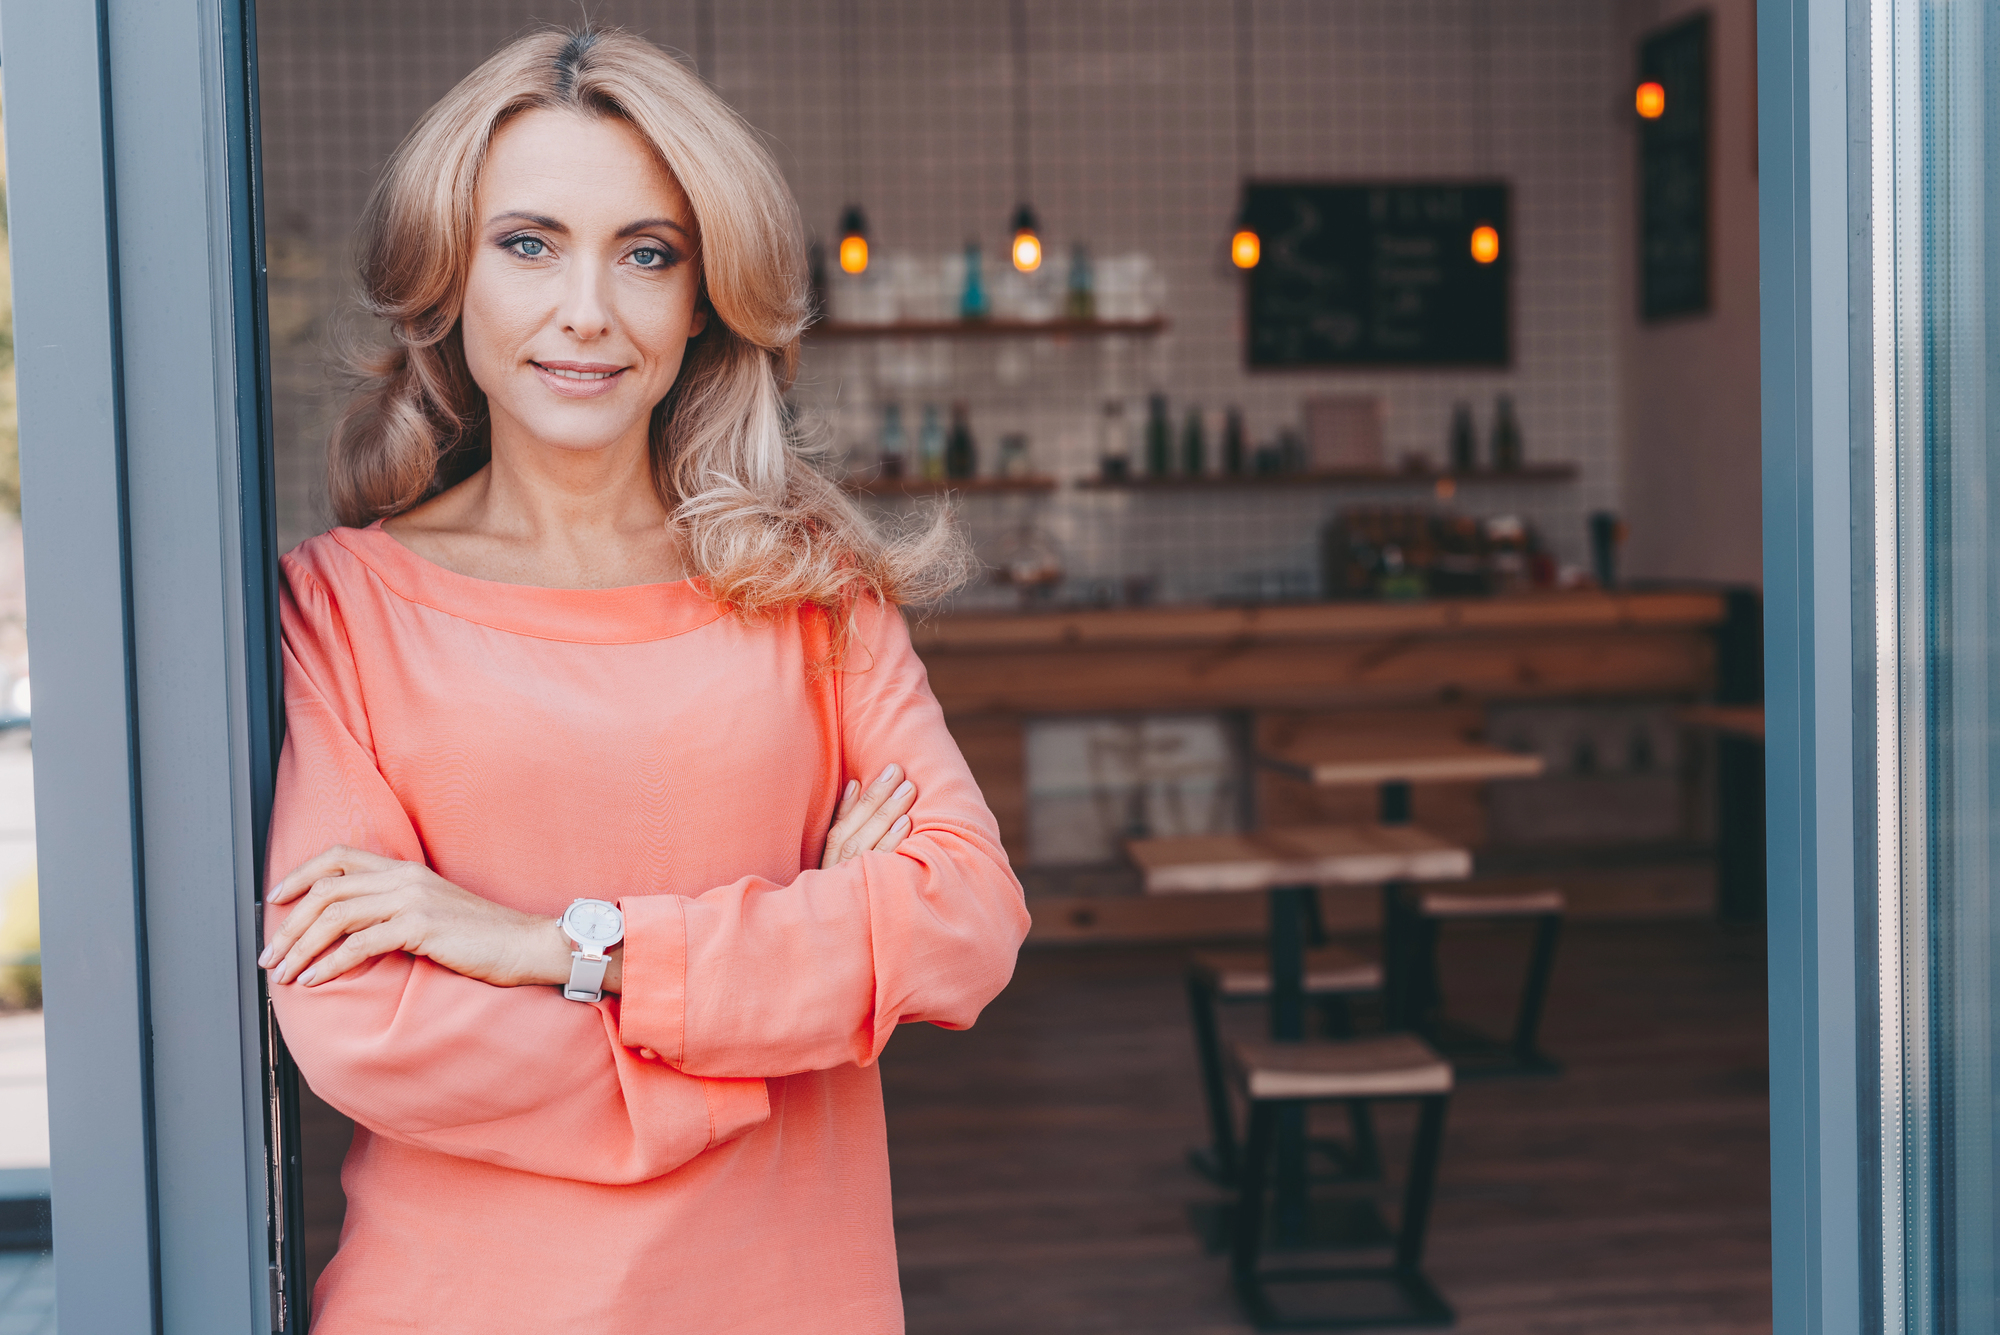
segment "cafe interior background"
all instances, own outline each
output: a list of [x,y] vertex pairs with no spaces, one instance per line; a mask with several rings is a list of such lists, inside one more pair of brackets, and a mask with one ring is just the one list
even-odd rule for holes
[[[916,623],[946,713],[996,811],[1037,921],[1015,985],[971,1033],[903,1033],[884,1060],[905,1289],[912,1330],[1244,1329],[1222,1254],[1228,1193],[1189,1169],[1185,1152],[1209,1136],[1182,978],[1191,950],[1261,939],[1263,895],[1150,893],[1125,841],[1376,818],[1374,790],[1296,784],[1255,759],[1302,737],[1463,738],[1541,760],[1534,778],[1415,785],[1415,823],[1472,856],[1472,888],[1561,891],[1565,916],[1539,1041],[1561,1073],[1458,1082],[1441,1156],[1424,1269],[1468,1330],[1769,1329],[1760,877],[1754,713],[1759,528],[1753,10],[1749,0],[782,0],[547,3],[264,0],[258,16],[280,538],[286,547],[326,527],[323,444],[340,395],[333,348],[368,328],[352,311],[351,232],[378,169],[420,113],[499,43],[539,22],[625,26],[675,50],[766,137],[814,236],[824,321],[808,334],[792,405],[860,496],[894,522],[950,495],[984,562],[981,581]],[[1356,361],[1377,331],[1285,306],[1285,265],[1305,265],[1265,221],[1258,275],[1231,262],[1247,200],[1330,204],[1358,185],[1429,220],[1371,235],[1381,247],[1492,226],[1490,266],[1420,250],[1369,272],[1421,307],[1476,288],[1463,323],[1413,315],[1414,340]],[[1533,925],[1496,919],[1447,930],[1438,967],[1451,1008],[1505,1030],[1519,992]],[[338,1229],[338,1115],[308,1102],[308,1242],[321,1264]],[[1365,956],[1380,952],[1377,898],[1323,892],[1323,928]],[[1634,97],[1661,58],[1701,115],[1649,124]],[[1382,1154],[1393,1208],[1410,1131],[1385,1109]],[[1030,274],[1009,263],[1024,206],[1042,255]],[[1680,291],[1650,290],[1645,265],[1679,261]],[[1253,1033],[1258,1008],[1232,1007],[1225,1024]]]

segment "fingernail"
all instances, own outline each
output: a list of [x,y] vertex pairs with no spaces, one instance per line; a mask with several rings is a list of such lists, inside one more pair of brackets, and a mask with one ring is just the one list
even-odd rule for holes
[[901,773],[900,767],[896,763],[891,763],[882,772],[877,782],[886,784],[894,781]]
[[894,837],[900,837],[908,832],[911,827],[910,817],[906,814],[898,819],[892,826],[889,833]]
[[850,779],[843,791],[842,801],[843,805],[853,800],[859,788],[858,780]]
[[894,799],[899,800],[914,792],[914,784],[906,780],[897,788],[892,796]]
[[316,970],[309,969],[302,975],[298,981],[303,985],[310,985],[316,980]]
[[275,947],[267,947],[258,958],[258,967],[263,968],[269,968],[272,962],[273,954]]

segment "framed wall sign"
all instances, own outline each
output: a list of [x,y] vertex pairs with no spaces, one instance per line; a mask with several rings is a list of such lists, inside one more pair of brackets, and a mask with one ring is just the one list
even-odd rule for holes
[[1710,18],[1705,12],[1643,39],[1639,49],[1639,83],[1657,83],[1664,92],[1664,105],[1657,116],[1641,120],[1639,134],[1639,216],[1640,314],[1647,321],[1706,312],[1710,307],[1710,121],[1709,104]]
[[1509,187],[1501,182],[1299,183],[1252,182],[1246,186],[1246,220],[1261,235],[1262,259],[1247,277],[1246,361],[1252,369],[1350,366],[1505,366],[1510,360],[1510,262]]

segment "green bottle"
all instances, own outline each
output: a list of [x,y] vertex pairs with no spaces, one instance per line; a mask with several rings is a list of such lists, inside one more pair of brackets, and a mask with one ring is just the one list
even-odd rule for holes
[[1147,474],[1158,479],[1168,476],[1171,471],[1171,444],[1172,430],[1168,415],[1167,397],[1163,394],[1157,393],[1150,396],[1148,419],[1145,430]]
[[981,248],[975,239],[968,242],[965,248],[965,260],[966,270],[960,310],[961,318],[969,321],[986,319],[990,313],[990,307],[983,280]]
[[1065,318],[1078,321],[1094,320],[1096,312],[1092,271],[1086,246],[1079,242],[1074,245],[1072,250],[1065,297]]
[[1187,476],[1199,477],[1206,473],[1206,438],[1203,414],[1198,406],[1191,406],[1187,412],[1182,433],[1181,456],[1182,470]]
[[942,480],[945,475],[945,434],[937,404],[924,404],[919,438],[919,476],[930,481]]

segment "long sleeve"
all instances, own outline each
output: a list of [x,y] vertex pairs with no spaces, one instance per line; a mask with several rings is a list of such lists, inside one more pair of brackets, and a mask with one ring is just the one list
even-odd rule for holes
[[664,887],[684,893],[625,897],[621,902],[627,921],[621,1025],[626,1043],[648,1047],[682,1071],[706,1077],[776,1076],[875,1060],[899,1022],[926,1021],[950,1028],[966,1028],[1007,982],[1029,923],[1021,889],[1001,848],[997,826],[948,730],[900,614],[870,602],[858,609],[854,641],[838,679],[841,760],[847,775],[869,782],[891,761],[902,764],[919,789],[910,834],[894,853],[869,853],[829,870],[806,870],[787,885],[751,876],[717,887]]
[[[545,987],[499,988],[398,951],[319,987],[276,986],[271,995],[286,1042],[315,1092],[353,1119],[387,1138],[465,1158],[594,1183],[629,1183],[655,1178],[767,1120],[770,1105],[761,1079],[699,1079],[630,1049],[619,1039],[616,1002],[580,1005]],[[337,609],[320,583],[289,563],[281,607],[288,734],[279,767],[269,851],[272,881],[334,843],[413,861],[427,860],[417,829],[375,761],[363,697]],[[267,934],[281,925],[289,907],[267,909]]]

